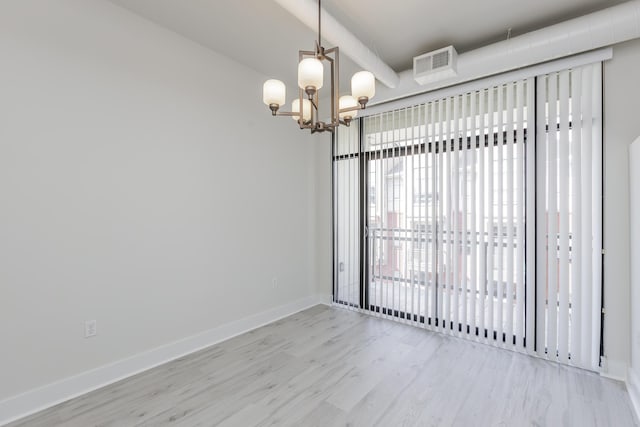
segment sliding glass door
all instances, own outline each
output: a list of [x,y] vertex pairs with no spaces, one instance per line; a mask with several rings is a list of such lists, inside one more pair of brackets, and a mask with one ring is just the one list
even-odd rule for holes
[[600,303],[597,281],[601,278],[596,262],[602,235],[596,224],[602,204],[591,195],[600,192],[601,157],[597,133],[601,114],[594,106],[598,101],[597,65],[505,83],[359,119],[349,128],[341,128],[334,141],[334,262],[335,301],[377,315],[577,365],[592,367],[598,363],[599,319],[596,305]]
[[[524,297],[524,249],[516,243],[518,237],[523,241],[525,210],[525,121],[516,120],[520,127],[516,132],[492,126],[498,112],[492,118],[485,112],[503,92],[497,90],[493,93],[483,93],[482,98],[470,95],[392,113],[397,116],[365,119],[363,132],[369,148],[365,153],[368,180],[367,227],[368,262],[367,302],[375,311],[468,334],[494,335],[494,339],[514,340],[514,330],[523,338],[524,312]],[[429,126],[433,135],[428,142],[424,142],[424,133]],[[527,87],[522,84],[516,87],[523,98]],[[523,101],[518,111],[523,119],[526,112]],[[503,94],[517,100],[515,91]],[[406,118],[416,126],[404,127]],[[429,122],[426,127],[416,116]],[[384,123],[393,128],[384,130]],[[461,137],[451,138],[453,132]]]
[[427,258],[426,248],[430,241],[428,212],[432,203],[428,200],[429,191],[424,180],[425,169],[428,156],[424,153],[385,158],[368,152],[366,164],[368,178],[366,223],[368,256],[366,297],[365,302],[372,310],[416,321],[424,322],[425,316],[429,317],[429,312],[426,307],[434,290],[433,281],[428,279],[435,272],[432,268],[432,260]]

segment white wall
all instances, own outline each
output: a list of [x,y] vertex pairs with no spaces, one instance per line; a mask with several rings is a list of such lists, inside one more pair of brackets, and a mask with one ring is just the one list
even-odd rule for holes
[[317,200],[316,221],[316,259],[317,271],[315,276],[317,281],[316,288],[316,292],[321,295],[332,295],[333,291],[332,287],[333,283],[332,270],[333,259],[332,255],[333,245],[332,213],[331,209],[332,203],[332,182],[331,169],[332,165],[331,150],[331,140],[316,145],[314,157],[315,157],[316,171],[315,177],[316,181],[316,194]]
[[[107,2],[98,0],[2,0],[0,10],[0,400],[58,380],[316,293],[315,251],[316,222],[311,211],[315,206],[315,140],[285,119],[273,119],[261,102],[261,85],[265,77]],[[83,339],[84,320],[97,319],[98,336]],[[272,287],[272,277],[278,278],[278,287]]]
[[604,72],[604,153],[605,159],[604,182],[604,246],[606,252],[604,270],[604,299],[605,303],[604,346],[607,358],[609,375],[624,379],[630,358],[630,284],[629,229],[629,169],[628,165],[629,145],[640,133],[640,122],[638,114],[640,110],[640,86],[638,82],[638,69],[640,69],[640,40],[634,40],[614,46],[613,59],[605,63]]

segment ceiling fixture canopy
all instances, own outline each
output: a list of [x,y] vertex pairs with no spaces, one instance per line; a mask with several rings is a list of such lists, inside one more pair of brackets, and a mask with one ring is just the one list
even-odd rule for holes
[[[375,77],[370,71],[361,71],[354,74],[351,80],[351,95],[340,96],[339,79],[339,50],[337,46],[326,50],[321,44],[321,0],[318,0],[318,37],[314,51],[299,50],[298,79],[298,97],[292,101],[290,112],[280,111],[280,107],[286,103],[286,87],[282,81],[271,79],[266,81],[263,86],[263,102],[269,106],[273,116],[289,116],[299,123],[300,129],[310,129],[311,133],[328,131],[332,132],[341,124],[348,126],[357,114],[357,110],[365,108],[368,102],[375,94]],[[330,118],[326,121],[319,120],[319,90],[325,86],[324,73],[324,62],[328,63],[330,70],[329,90],[330,94]]]

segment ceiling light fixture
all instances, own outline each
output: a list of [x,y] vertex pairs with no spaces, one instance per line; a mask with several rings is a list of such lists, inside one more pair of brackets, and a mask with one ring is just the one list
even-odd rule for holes
[[[273,116],[289,116],[299,123],[300,129],[310,129],[312,133],[328,131],[333,132],[341,124],[348,126],[357,114],[357,110],[365,108],[368,102],[375,94],[375,77],[370,71],[361,71],[354,74],[351,80],[351,95],[339,96],[339,50],[337,46],[326,50],[321,44],[321,0],[318,0],[318,37],[314,51],[299,50],[298,79],[299,93],[298,98],[293,100],[291,112],[279,111],[281,106],[286,103],[286,87],[282,81],[270,79],[263,84],[263,101],[270,109]],[[331,116],[326,122],[319,120],[319,92],[324,83],[324,61],[328,62],[331,71],[330,88]]]

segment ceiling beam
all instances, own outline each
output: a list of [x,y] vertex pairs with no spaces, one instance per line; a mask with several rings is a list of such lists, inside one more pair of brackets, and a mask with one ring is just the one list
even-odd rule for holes
[[554,60],[640,38],[640,0],[633,0],[601,10],[470,51],[459,54],[457,61],[457,76],[421,85],[414,80],[413,68],[400,72],[400,81],[397,87],[392,90],[381,88],[376,95],[375,101],[371,103],[362,115],[371,114],[372,107],[382,103],[468,82],[499,74],[540,64]]
[[[378,80],[389,88],[395,88],[399,81],[399,75],[366,46],[354,35],[343,26],[332,16],[322,9],[322,37],[335,46],[339,46],[340,51],[353,60],[356,64],[373,73]],[[312,0],[273,0],[315,32],[318,29],[317,2]]]

